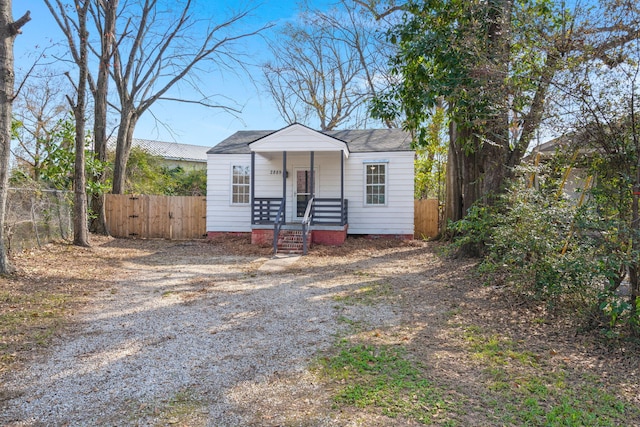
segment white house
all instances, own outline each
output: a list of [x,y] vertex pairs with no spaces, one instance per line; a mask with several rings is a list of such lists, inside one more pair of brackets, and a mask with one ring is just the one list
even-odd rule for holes
[[209,238],[224,233],[251,233],[253,243],[263,244],[278,240],[280,230],[301,230],[304,223],[307,237],[314,243],[340,245],[348,234],[367,235],[378,237],[413,238],[414,228],[414,155],[409,134],[399,129],[316,131],[299,124],[294,124],[276,131],[239,131],[221,142],[207,152],[207,231]]

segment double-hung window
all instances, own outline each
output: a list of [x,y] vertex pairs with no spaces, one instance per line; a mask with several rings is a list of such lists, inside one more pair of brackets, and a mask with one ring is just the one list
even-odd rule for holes
[[365,206],[377,206],[386,205],[387,201],[386,197],[387,169],[387,162],[364,163],[365,171]]
[[250,167],[245,165],[232,165],[232,204],[250,204]]

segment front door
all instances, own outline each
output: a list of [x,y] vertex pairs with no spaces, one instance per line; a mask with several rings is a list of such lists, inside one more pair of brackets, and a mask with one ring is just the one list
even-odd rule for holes
[[[294,218],[297,220],[302,220],[304,216],[308,202],[311,197],[311,176],[310,169],[299,168],[301,169],[295,169],[295,184],[294,191],[295,209]],[[314,183],[314,195],[317,195],[318,189],[318,184],[317,180],[318,174],[316,168],[313,181]]]

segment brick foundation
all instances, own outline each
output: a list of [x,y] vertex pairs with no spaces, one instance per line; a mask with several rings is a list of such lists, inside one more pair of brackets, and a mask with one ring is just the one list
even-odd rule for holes
[[345,242],[347,235],[347,231],[345,227],[345,230],[340,231],[336,230],[312,230],[312,242],[315,244],[330,246],[340,246]]
[[[347,228],[343,230],[313,230],[311,233],[311,243],[316,244],[330,246],[341,246],[345,241],[347,237]],[[255,229],[251,231],[251,244],[265,246],[269,246],[273,244],[273,229]],[[360,236],[370,239],[386,239],[413,240],[414,236],[409,234],[369,234]],[[220,236],[230,235],[241,236],[245,236],[249,234],[245,232],[214,232],[211,231],[207,232],[207,239],[213,239]]]
[[274,229],[254,229],[251,233],[251,243],[255,245],[265,246],[273,244],[273,237]]

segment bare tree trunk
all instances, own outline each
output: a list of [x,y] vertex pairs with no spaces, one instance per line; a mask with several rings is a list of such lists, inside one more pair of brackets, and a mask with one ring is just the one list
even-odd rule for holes
[[15,37],[20,33],[20,29],[30,20],[30,13],[26,12],[19,20],[14,22],[12,16],[12,0],[0,0],[0,274],[7,274],[15,271],[8,259],[5,243],[5,217],[7,200],[11,141],[12,104],[15,97],[14,90],[14,62],[13,49]]
[[[97,160],[103,163],[107,161],[107,100],[110,68],[113,55],[116,16],[119,0],[105,0],[94,12],[94,17],[97,26],[102,25],[100,34],[101,46],[98,75],[94,94],[94,154]],[[93,216],[89,227],[92,232],[104,235],[108,234],[104,208],[104,198],[102,192],[92,194],[91,204]],[[104,183],[104,175],[102,172],[93,179],[99,183]],[[104,22],[100,21],[100,16],[104,16]]]
[[124,194],[125,190],[126,172],[126,165],[130,154],[134,130],[139,116],[123,105],[120,120],[120,126],[118,132],[116,154],[114,165],[113,185],[112,194]]
[[[636,104],[635,87],[636,79],[634,78],[631,92],[630,107],[631,130],[636,157],[635,172],[636,174],[632,197],[632,220],[631,227],[633,252],[637,253],[640,248],[640,146],[639,131],[636,119],[637,117],[635,109]],[[636,257],[630,268],[630,297],[631,313],[632,319],[640,320],[640,282],[639,273],[640,263]],[[637,337],[640,336],[640,325],[632,322],[632,334]]]
[[446,185],[445,208],[444,220],[440,232],[443,233],[446,229],[446,224],[450,221],[454,222],[463,218],[464,214],[463,206],[462,183],[462,169],[461,158],[462,154],[459,149],[457,138],[457,126],[455,122],[451,121],[449,127],[449,136],[450,140],[448,152],[446,172]]
[[89,246],[88,218],[87,207],[85,161],[85,130],[86,96],[88,76],[88,48],[87,13],[90,2],[86,0],[80,5],[81,0],[76,0],[76,7],[78,15],[79,26],[78,31],[79,39],[80,60],[78,64],[79,68],[79,77],[77,91],[77,98],[73,109],[76,127],[75,144],[74,185],[74,245],[81,246]]

